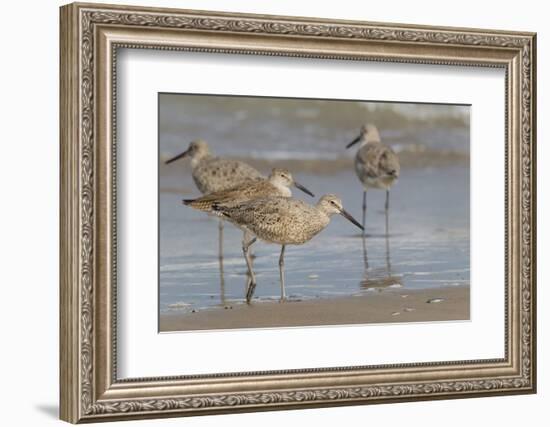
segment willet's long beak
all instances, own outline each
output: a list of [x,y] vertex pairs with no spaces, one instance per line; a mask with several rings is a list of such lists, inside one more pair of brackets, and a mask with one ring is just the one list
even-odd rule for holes
[[179,154],[174,157],[169,159],[170,160],[165,161],[165,164],[169,164],[175,161],[188,155],[189,151],[190,150],[187,150],[182,153]]
[[350,148],[351,147],[355,144],[361,140],[361,135],[358,136],[352,141],[348,144],[346,145],[346,149]]
[[313,193],[306,188],[300,184],[296,182],[294,182],[294,186],[302,191],[312,197],[315,197]]
[[340,212],[340,214],[350,221],[352,223],[358,227],[362,230],[365,228],[346,211],[342,208]]

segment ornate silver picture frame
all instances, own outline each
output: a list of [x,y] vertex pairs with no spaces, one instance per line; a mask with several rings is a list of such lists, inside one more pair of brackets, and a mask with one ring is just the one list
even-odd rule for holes
[[[60,288],[60,418],[71,423],[299,408],[530,393],[536,392],[536,131],[535,127],[536,61],[536,35],[531,33],[329,20],[76,3],[61,7],[60,118],[61,151]],[[501,92],[505,102],[505,173],[502,177],[505,187],[505,240],[503,292],[505,296],[503,358],[420,363],[372,365],[177,376],[121,379],[117,374],[117,277],[116,140],[116,70],[117,52],[123,48],[308,58],[454,66],[495,67],[505,71],[505,86]]]

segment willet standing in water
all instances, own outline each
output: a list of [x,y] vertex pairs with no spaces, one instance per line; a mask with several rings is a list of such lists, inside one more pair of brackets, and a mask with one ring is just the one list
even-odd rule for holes
[[[184,204],[201,211],[208,212],[214,212],[223,218],[223,215],[213,210],[213,205],[223,205],[227,207],[243,203],[254,199],[279,196],[282,197],[291,197],[292,193],[289,187],[294,186],[312,197],[315,195],[302,185],[295,181],[291,173],[287,169],[274,168],[267,179],[251,181],[246,181],[240,185],[224,191],[211,193],[196,199],[187,199],[183,200]],[[249,240],[253,238],[245,229],[243,239],[243,250]],[[248,275],[247,290],[250,285],[251,278],[250,274]]]
[[[363,203],[362,207],[363,211],[362,221],[363,227],[365,226],[366,206],[366,194],[368,189],[381,189],[386,190],[386,200],[385,204],[386,222],[386,234],[388,234],[389,191],[392,185],[397,181],[400,171],[399,159],[393,150],[388,146],[382,144],[378,129],[373,124],[367,124],[361,127],[360,134],[345,147],[349,148],[357,143],[361,143],[360,147],[355,156],[355,171],[364,188],[363,195]],[[363,229],[363,236],[365,232]]]
[[[262,174],[251,166],[243,162],[235,160],[214,157],[211,153],[207,143],[203,140],[197,140],[190,143],[188,149],[180,154],[171,158],[164,163],[169,164],[179,159],[187,157],[191,158],[192,175],[194,182],[201,193],[204,194],[223,191],[253,180],[259,180],[265,177]],[[223,221],[219,222],[219,234],[220,256],[222,256],[223,226]]]
[[255,236],[243,246],[243,250],[251,278],[246,295],[246,301],[250,302],[256,285],[256,281],[248,251],[250,247],[258,238],[268,243],[281,244],[279,263],[281,294],[281,301],[285,301],[284,253],[287,245],[300,245],[309,241],[329,224],[331,215],[340,214],[357,226],[363,228],[343,207],[341,201],[337,196],[328,194],[322,197],[315,206],[293,198],[275,197],[256,199],[241,204],[225,206],[221,204],[214,204],[213,209],[247,232]]
[[[223,191],[241,184],[253,180],[258,180],[264,178],[262,174],[251,166],[243,162],[235,160],[221,158],[213,156],[206,141],[200,139],[191,142],[185,151],[171,158],[164,163],[167,165],[180,159],[188,157],[191,159],[192,177],[197,187],[202,194]],[[221,297],[222,303],[225,303],[225,298],[223,266],[223,222],[220,218],[218,229],[219,235],[218,248],[219,252],[218,256],[220,265]],[[243,235],[243,241],[247,237]]]

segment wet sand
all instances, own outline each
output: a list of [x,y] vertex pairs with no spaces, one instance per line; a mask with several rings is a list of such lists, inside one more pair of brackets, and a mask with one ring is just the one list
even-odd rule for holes
[[263,301],[250,304],[227,304],[224,309],[212,308],[194,312],[160,314],[160,332],[200,330],[278,327],[334,325],[380,323],[440,321],[470,320],[470,286],[454,286],[444,288],[415,290],[407,289],[386,290],[382,292],[375,291],[365,294],[349,297],[295,301],[289,301],[284,303]]

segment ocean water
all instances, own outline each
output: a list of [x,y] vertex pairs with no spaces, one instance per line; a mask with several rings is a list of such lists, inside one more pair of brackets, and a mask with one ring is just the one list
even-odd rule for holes
[[[251,163],[267,175],[272,165],[289,167],[296,179],[316,194],[314,200],[295,189],[293,195],[314,204],[322,194],[335,193],[342,198],[344,206],[357,220],[361,220],[362,188],[354,172],[352,162],[356,149],[345,150],[345,145],[355,137],[364,121],[376,123],[385,142],[393,147],[402,161],[401,177],[391,191],[388,235],[385,230],[384,191],[369,190],[367,201],[367,237],[363,241],[361,231],[341,216],[334,216],[326,229],[308,243],[300,246],[288,246],[285,255],[286,289],[289,299],[329,298],[379,292],[398,287],[408,289],[469,285],[470,277],[469,107],[463,106],[343,102],[176,95],[160,95],[159,100],[159,190],[159,279],[160,313],[197,311],[217,307],[221,309],[244,303],[247,272],[241,249],[242,232],[227,222],[224,228],[222,263],[219,256],[218,219],[182,205],[181,199],[200,195],[193,183],[188,159],[164,167],[163,160],[186,149],[190,140],[205,138],[216,155],[236,157]],[[280,246],[259,242],[252,246],[257,283],[255,296],[259,301],[277,299],[280,295],[278,263]]]
[[185,149],[190,141],[201,138],[214,145],[217,155],[258,159],[323,159],[328,160],[353,156],[355,150],[344,150],[345,145],[356,137],[362,124],[368,122],[376,124],[385,143],[390,144],[397,153],[404,150],[447,152],[469,155],[469,106],[446,105],[307,100],[243,97],[224,97],[193,95],[176,95],[166,94],[160,96],[159,107],[160,133],[160,156],[165,157]]
[[[290,299],[326,298],[382,291],[390,286],[414,289],[470,284],[469,170],[464,167],[441,168],[405,170],[391,192],[389,220],[389,238],[385,234],[384,192],[373,190],[367,194],[367,236],[363,244],[361,231],[341,216],[334,216],[326,230],[302,246],[288,246],[285,254],[286,290]],[[160,312],[175,310],[186,311],[243,303],[246,284],[246,267],[241,248],[242,232],[230,224],[225,224],[223,244],[223,269],[219,268],[218,219],[181,205],[182,193],[160,193]],[[362,190],[353,172],[347,171],[328,176],[297,173],[297,178],[317,195],[336,193],[342,198],[345,208],[360,221],[361,217]],[[254,265],[258,284],[254,295],[261,300],[276,299],[280,296],[278,265],[280,246],[259,242],[253,245]],[[305,201],[316,202],[306,195],[298,194],[296,189],[294,194]],[[184,185],[192,188],[192,181]]]

